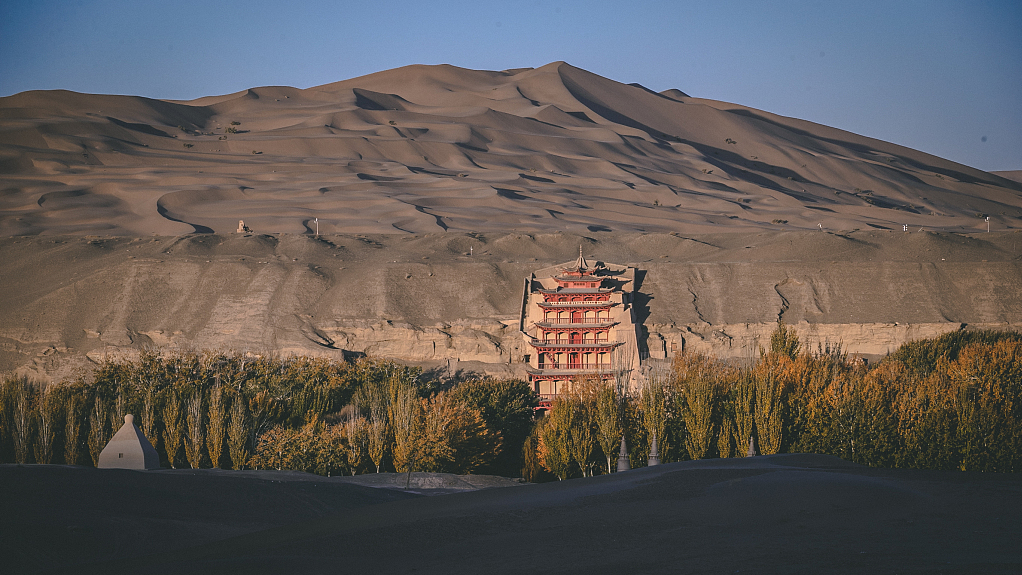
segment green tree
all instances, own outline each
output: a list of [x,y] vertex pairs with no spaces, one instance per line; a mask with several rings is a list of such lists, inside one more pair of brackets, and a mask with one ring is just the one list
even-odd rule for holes
[[54,453],[54,441],[61,409],[61,397],[54,386],[47,386],[40,392],[37,413],[37,423],[36,427],[38,434],[35,449],[35,459],[38,464],[51,464]]
[[218,469],[221,465],[221,459],[227,431],[227,398],[221,385],[217,385],[209,390],[209,402],[206,441],[206,447],[212,467]]
[[230,419],[228,423],[227,436],[229,454],[232,468],[236,470],[243,469],[247,463],[250,456],[249,447],[249,439],[251,435],[251,424],[244,399],[240,392],[236,392],[233,396],[231,403]]
[[185,446],[186,458],[191,468],[196,469],[202,467],[203,457],[203,449],[205,442],[205,426],[203,404],[203,394],[200,389],[196,389],[187,401],[185,418],[186,428]]
[[177,455],[181,448],[184,431],[184,425],[180,395],[172,388],[167,390],[166,394],[162,403],[163,407],[162,419],[164,427],[163,444],[170,466],[176,469]]
[[716,372],[722,368],[717,362],[705,356],[689,354],[677,356],[674,365],[674,378],[673,385],[676,391],[681,415],[684,421],[686,431],[685,446],[688,453],[694,460],[713,457],[717,431],[719,394]]
[[568,479],[570,472],[571,458],[568,451],[568,435],[571,422],[570,408],[564,406],[567,400],[559,396],[553,400],[551,408],[539,424],[537,451],[542,467],[561,480]]
[[767,367],[758,371],[755,376],[755,397],[754,418],[757,438],[760,453],[766,455],[780,453],[785,423],[784,416],[783,389],[773,370]]
[[93,407],[89,415],[89,430],[90,428],[88,443],[89,451],[93,462],[93,466],[98,466],[98,460],[101,453],[105,447],[108,439],[106,428],[108,416],[105,404],[99,394],[96,394]]
[[412,472],[414,468],[421,435],[422,417],[422,406],[416,390],[406,384],[398,389],[394,400],[390,405],[390,419],[393,428],[394,442],[392,449],[394,466],[397,472]]
[[782,355],[794,360],[798,355],[800,343],[796,333],[792,328],[787,327],[782,319],[778,318],[775,330],[772,333],[770,339],[770,353],[777,355]]
[[606,459],[608,475],[613,472],[612,461],[616,455],[615,450],[618,446],[622,436],[622,428],[620,420],[620,405],[615,386],[605,383],[599,389],[596,401],[596,411],[597,437],[600,448]]
[[523,446],[532,431],[534,414],[539,400],[537,395],[526,382],[516,379],[498,379],[487,378],[465,381],[455,386],[450,392],[453,397],[480,411],[488,429],[499,430],[502,437],[502,446],[500,452],[492,463],[480,469],[479,472],[508,476],[516,476],[523,473]]
[[64,448],[64,456],[65,464],[76,465],[81,451],[80,436],[82,412],[84,405],[82,394],[74,387],[64,394],[65,419]]
[[500,449],[501,437],[498,431],[488,429],[479,411],[445,392],[441,392],[422,402],[424,415],[417,467],[424,471],[455,473],[471,473],[484,466],[492,463]]

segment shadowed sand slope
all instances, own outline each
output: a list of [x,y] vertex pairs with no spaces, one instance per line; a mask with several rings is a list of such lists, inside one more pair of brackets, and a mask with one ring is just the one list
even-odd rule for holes
[[[1022,478],[1010,475],[870,469],[827,456],[785,455],[746,459],[685,462],[588,479],[411,499],[359,491],[339,491],[348,503],[309,514],[301,500],[314,490],[324,500],[336,485],[328,482],[273,482],[270,499],[235,510],[253,478],[233,479],[243,494],[216,505],[228,522],[235,512],[253,525],[260,519],[269,524],[263,530],[213,532],[188,528],[204,524],[210,513],[180,491],[204,493],[213,479],[230,485],[231,477],[203,475],[177,477],[174,487],[160,474],[106,474],[101,470],[74,470],[86,480],[73,485],[68,471],[2,468],[0,473],[19,501],[0,521],[32,526],[2,544],[17,544],[24,572],[44,566],[70,568],[78,572],[217,573],[366,572],[378,573],[580,573],[660,573],[1014,573],[1022,569],[1022,520],[1015,511],[1022,505]],[[95,494],[121,489],[125,482],[138,486],[101,515],[83,516],[80,511]],[[118,548],[70,553],[87,533],[100,538],[99,529],[117,523]],[[133,527],[151,524],[172,509],[177,530],[166,534],[157,548],[144,546],[149,534]],[[78,497],[46,498],[41,489],[26,489],[26,478],[57,492],[71,488]],[[285,520],[280,502],[296,500],[295,515]],[[160,488],[141,489],[148,481]]]
[[732,104],[689,97],[677,89],[658,94],[638,85],[624,85],[557,61],[540,68],[497,72],[466,70],[450,66],[409,66],[314,88],[265,87],[184,102],[54,91],[23,93],[0,99],[0,235],[98,233],[140,235],[234,230],[240,218],[259,233],[307,233],[318,228],[323,233],[370,233],[462,231],[597,231],[722,232],[776,227],[842,230],[877,228],[978,229],[988,214],[995,229],[1022,227],[1022,183],[902,147],[822,126]]

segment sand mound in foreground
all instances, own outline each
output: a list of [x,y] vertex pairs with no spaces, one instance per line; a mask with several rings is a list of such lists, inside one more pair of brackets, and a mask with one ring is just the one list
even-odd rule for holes
[[[14,557],[19,573],[49,568],[91,572],[210,572],[265,573],[336,571],[387,573],[507,573],[538,569],[548,572],[605,572],[792,573],[934,572],[955,573],[1012,573],[1022,568],[1022,554],[1017,547],[1022,521],[1014,511],[1022,505],[1022,478],[1012,475],[870,469],[824,455],[784,455],[742,459],[683,462],[595,478],[423,498],[387,490],[360,488],[329,481],[257,481],[251,478],[40,467],[0,467],[9,502],[1,520],[10,536],[1,541],[6,558]],[[267,528],[243,533],[197,529],[222,513],[221,521],[266,521]],[[145,547],[160,519],[175,526]],[[332,508],[313,499],[347,498],[348,503]],[[223,496],[210,510],[203,506],[215,493]]]

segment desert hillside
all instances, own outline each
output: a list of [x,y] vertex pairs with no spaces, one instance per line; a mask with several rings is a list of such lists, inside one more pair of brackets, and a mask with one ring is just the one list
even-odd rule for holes
[[379,233],[608,231],[710,233],[775,229],[900,229],[905,224],[930,230],[978,231],[989,215],[993,229],[1022,228],[1022,184],[900,146],[734,104],[690,97],[676,89],[657,94],[639,85],[622,84],[557,61],[540,68],[489,72],[445,66],[410,66],[313,88],[265,87],[184,102],[54,91],[23,92],[0,100],[0,235],[107,234],[134,236],[234,231],[240,218],[258,233],[310,233],[343,233]]
[[849,352],[877,357],[908,341],[966,327],[1018,329],[1022,322],[1022,233],[1007,232],[967,235],[926,232],[863,231],[844,234],[817,231],[703,235],[620,233],[309,235],[207,234],[146,238],[58,236],[0,238],[4,272],[0,277],[0,370],[15,370],[43,380],[71,375],[77,367],[151,346],[173,349],[220,348],[256,353],[300,354],[340,358],[350,351],[489,373],[519,373],[524,347],[518,324],[524,277],[536,270],[576,258],[580,244],[590,259],[635,265],[639,271],[636,313],[645,330],[639,347],[658,359],[686,349],[741,359],[755,357],[779,318],[794,326],[807,344],[842,344]]
[[[150,346],[341,356],[353,352],[497,373],[520,373],[523,342],[517,327],[523,278],[534,270],[575,259],[580,244],[589,257],[639,268],[638,320],[644,324],[640,350],[657,359],[688,349],[737,358],[753,357],[778,318],[792,324],[809,344],[840,344],[853,353],[876,357],[907,341],[965,327],[1017,328],[1022,322],[1022,245],[1022,186],[1018,172],[987,173],[906,148],[811,123],[669,90],[659,94],[557,62],[539,68],[489,72],[442,66],[411,66],[308,89],[268,87],[184,102],[54,91],[27,92],[0,99],[0,369],[48,379],[72,375],[77,367]],[[242,219],[252,232],[235,233]]]

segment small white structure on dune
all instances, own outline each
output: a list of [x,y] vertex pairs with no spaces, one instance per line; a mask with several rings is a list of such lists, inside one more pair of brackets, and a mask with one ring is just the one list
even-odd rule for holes
[[110,440],[100,455],[98,463],[98,468],[116,468],[144,470],[161,468],[158,453],[138,427],[133,423],[133,415],[129,414],[124,417],[125,423]]

